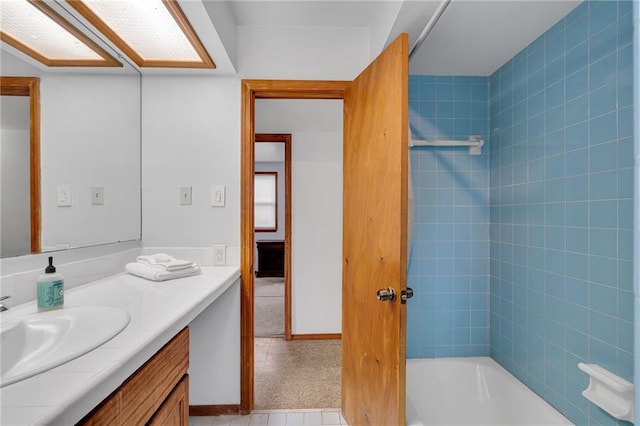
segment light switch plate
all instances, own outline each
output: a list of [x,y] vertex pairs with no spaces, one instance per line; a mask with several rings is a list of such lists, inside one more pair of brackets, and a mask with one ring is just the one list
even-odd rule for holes
[[71,185],[58,185],[57,190],[57,205],[61,207],[66,207],[71,206]]
[[180,205],[191,205],[192,203],[192,187],[181,187],[180,190]]
[[211,205],[215,207],[225,207],[225,186],[221,185],[211,185]]
[[103,205],[104,203],[104,187],[98,186],[92,186],[91,189],[91,204],[94,205]]

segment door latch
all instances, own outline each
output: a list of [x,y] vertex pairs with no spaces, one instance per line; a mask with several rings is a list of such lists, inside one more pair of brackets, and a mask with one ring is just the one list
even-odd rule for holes
[[394,289],[391,287],[386,288],[388,289],[381,289],[377,291],[377,297],[379,301],[388,301],[392,302],[395,301],[396,297],[396,293]]
[[401,298],[401,304],[406,304],[407,300],[413,297],[414,293],[412,289],[413,288],[407,287],[407,289],[401,291],[401,295],[400,300]]

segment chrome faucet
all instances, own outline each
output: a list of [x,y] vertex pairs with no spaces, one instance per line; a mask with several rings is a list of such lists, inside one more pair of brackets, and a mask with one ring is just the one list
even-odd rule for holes
[[[0,312],[2,312],[8,310],[9,308],[2,303],[0,303]],[[0,301],[6,300],[7,299],[11,297],[12,296],[2,296],[1,298],[0,296]]]

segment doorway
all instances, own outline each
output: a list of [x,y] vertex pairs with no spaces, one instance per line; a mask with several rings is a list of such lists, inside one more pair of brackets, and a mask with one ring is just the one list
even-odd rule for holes
[[254,406],[254,397],[255,379],[254,372],[255,358],[254,349],[255,345],[254,332],[254,278],[255,274],[254,265],[255,230],[253,213],[254,187],[253,189],[255,156],[254,148],[255,128],[255,100],[260,98],[275,99],[342,99],[347,82],[301,81],[265,81],[245,80],[242,84],[243,114],[242,153],[242,162],[241,185],[242,192],[241,203],[241,272],[242,276],[241,305],[241,354],[242,358],[241,367],[241,412],[250,413]]
[[[286,340],[291,340],[291,188],[291,133],[259,133],[255,135],[255,145],[275,147],[262,155],[258,154],[254,159],[254,174],[263,173],[275,173],[275,208],[274,217],[275,227],[267,229],[256,228],[255,242],[258,247],[261,241],[265,242],[263,251],[265,255],[278,258],[270,262],[263,262],[265,271],[256,271],[256,275],[260,275],[262,281],[259,292],[254,291],[254,317],[260,315],[269,323],[260,330],[254,327],[254,335],[261,337],[275,337],[282,334]],[[257,165],[263,161],[270,164],[265,164],[262,168]],[[259,254],[254,250],[254,258]],[[282,207],[278,201],[283,200]],[[281,252],[280,242],[284,248]],[[264,303],[260,303],[262,296]]]
[[[254,406],[254,325],[253,314],[254,232],[253,201],[255,114],[255,99],[344,99],[344,149],[342,298],[350,303],[342,303],[342,411],[346,419],[353,424],[405,424],[405,355],[407,232],[408,36],[404,33],[393,42],[354,81],[243,80],[241,86],[241,340],[241,412],[249,414]],[[392,284],[402,297],[380,297],[381,293],[396,295]]]
[[[286,277],[291,284],[293,297],[290,301],[294,312],[290,323],[294,330],[288,341],[263,332],[270,329],[269,317],[264,315],[265,301],[277,306],[278,297],[260,297],[267,291],[276,289],[279,272],[278,263],[268,257],[278,251],[280,242],[274,232],[256,232],[255,275],[254,279],[255,385],[255,410],[273,409],[340,408],[341,366],[341,310],[342,184],[343,106],[340,100],[261,100],[256,101],[256,131],[290,131],[293,135],[291,143],[293,152],[291,164],[292,207],[289,211],[292,237],[287,242],[289,260],[293,256],[293,262],[288,264]],[[282,154],[274,155],[272,146],[280,144],[255,143],[255,173],[279,171],[282,165],[270,160]],[[266,217],[262,218],[257,205],[254,220],[262,229],[275,230]],[[268,206],[268,196],[262,196],[258,176],[254,186],[256,203]],[[284,226],[278,213],[278,231]],[[278,186],[284,182],[277,174]]]

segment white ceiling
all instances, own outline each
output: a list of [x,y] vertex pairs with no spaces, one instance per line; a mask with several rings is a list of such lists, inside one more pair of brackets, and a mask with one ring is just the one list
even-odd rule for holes
[[[217,70],[136,68],[144,74],[236,74],[237,51],[236,36],[238,26],[293,27],[324,27],[369,29],[370,57],[375,56],[402,32],[408,32],[412,46],[441,0],[182,0],[178,0],[184,12],[217,65]],[[410,69],[411,74],[440,75],[490,75],[579,4],[581,0],[452,0],[432,32],[412,59]],[[75,15],[64,2],[54,2],[58,13]],[[110,70],[101,69],[95,72],[127,72],[122,69]],[[96,36],[96,30],[89,32],[97,43]],[[118,55],[123,53],[109,45]],[[29,63],[39,64],[27,57]],[[2,44],[2,49],[12,51]]]
[[[476,0],[452,0],[432,32],[412,59],[410,69],[412,74],[461,75],[490,75],[509,59],[539,36],[579,4],[581,0],[504,0],[498,1]],[[411,46],[441,2],[437,0],[372,0],[349,1],[319,0],[258,1],[232,0],[227,2],[235,17],[237,26],[287,26],[356,27],[369,29],[373,39],[381,30],[386,31],[386,45],[402,32],[409,33]],[[203,0],[206,4],[217,0]]]
[[[533,1],[516,0],[504,1],[467,1],[453,0],[450,4],[424,43],[413,57],[410,66],[411,72],[416,74],[455,75],[490,75],[511,58],[557,22],[581,2],[577,0]],[[417,38],[415,28],[404,29]],[[422,22],[419,31],[425,26]]]

